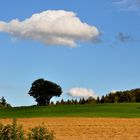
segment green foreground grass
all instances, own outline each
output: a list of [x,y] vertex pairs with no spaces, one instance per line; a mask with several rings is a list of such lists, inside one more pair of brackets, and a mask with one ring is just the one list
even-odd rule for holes
[[106,117],[125,118],[140,118],[140,103],[119,103],[117,104],[95,104],[77,105],[65,105],[49,106],[41,107],[37,106],[29,107],[20,107],[8,108],[4,108],[0,109],[0,118],[24,118],[43,117]]

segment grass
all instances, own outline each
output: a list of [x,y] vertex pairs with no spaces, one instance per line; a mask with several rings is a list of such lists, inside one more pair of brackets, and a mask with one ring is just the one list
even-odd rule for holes
[[1,108],[0,111],[0,118],[24,118],[43,117],[108,117],[127,118],[140,118],[140,103],[119,103],[117,104],[95,104],[77,105],[65,105],[49,106],[41,107],[37,106],[27,107],[23,107],[5,108]]

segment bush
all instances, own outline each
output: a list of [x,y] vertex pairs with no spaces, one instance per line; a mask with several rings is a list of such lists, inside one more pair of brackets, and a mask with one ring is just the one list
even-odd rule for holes
[[43,124],[42,126],[38,126],[34,128],[31,129],[31,132],[28,133],[28,140],[53,140],[54,138],[53,132],[50,132]]
[[17,123],[16,119],[13,119],[13,121],[11,125],[9,125],[9,124],[5,126],[2,124],[0,124],[0,140],[24,140],[24,133],[23,129],[21,125],[17,125]]
[[52,131],[51,133],[44,125],[35,127],[36,128],[32,128],[30,132],[29,131],[28,135],[25,135],[25,133],[23,129],[22,125],[17,125],[17,120],[15,119],[13,119],[13,121],[11,125],[10,124],[6,125],[4,125],[0,123],[0,140],[54,140],[54,136]]

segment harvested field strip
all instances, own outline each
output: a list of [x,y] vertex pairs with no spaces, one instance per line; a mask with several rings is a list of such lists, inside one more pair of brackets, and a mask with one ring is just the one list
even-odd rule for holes
[[[76,118],[26,118],[18,119],[18,123],[22,124],[25,130],[27,131],[31,128],[35,126],[39,125],[42,123],[44,123],[49,129],[54,131],[56,136],[56,140],[103,140],[139,140],[140,138],[140,119],[120,118],[78,118],[74,117]],[[0,121],[3,123],[8,124],[6,123],[11,123],[11,119],[1,119]]]

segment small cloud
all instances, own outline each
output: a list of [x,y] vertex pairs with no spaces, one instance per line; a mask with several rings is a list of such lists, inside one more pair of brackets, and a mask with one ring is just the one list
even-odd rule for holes
[[17,38],[19,38],[30,39],[39,41],[47,45],[62,45],[71,47],[75,47],[77,42],[82,41],[89,41],[93,42],[94,40],[96,43],[96,40],[100,34],[99,30],[94,26],[89,25],[86,23],[81,21],[74,12],[67,11],[63,10],[49,10],[40,13],[34,14],[29,18],[25,19],[24,21],[19,21],[18,19],[14,19],[9,22],[0,21],[0,31],[2,32],[6,32]]
[[135,38],[131,35],[120,32],[119,32],[116,38],[117,40],[123,43],[134,42],[140,42],[140,40]]
[[12,37],[11,40],[11,42],[15,43],[19,41],[18,40],[16,37]]
[[91,89],[84,88],[74,87],[76,88],[72,88],[67,92],[69,96],[74,97],[86,98],[91,97],[97,98],[97,96],[95,92]]
[[117,38],[119,41],[125,43],[125,42],[134,41],[134,39],[131,35],[127,35],[121,32],[119,34],[118,32]]
[[113,2],[114,5],[120,8],[120,10],[127,11],[140,11],[140,0],[115,0],[117,1]]
[[116,34],[116,35],[111,38],[107,39],[109,40],[104,40],[104,42],[106,42],[109,47],[112,48],[119,46],[121,44],[125,45],[128,44],[138,43],[139,44],[140,43],[140,39],[135,37],[135,36],[132,35],[127,33],[119,32],[117,33]]

